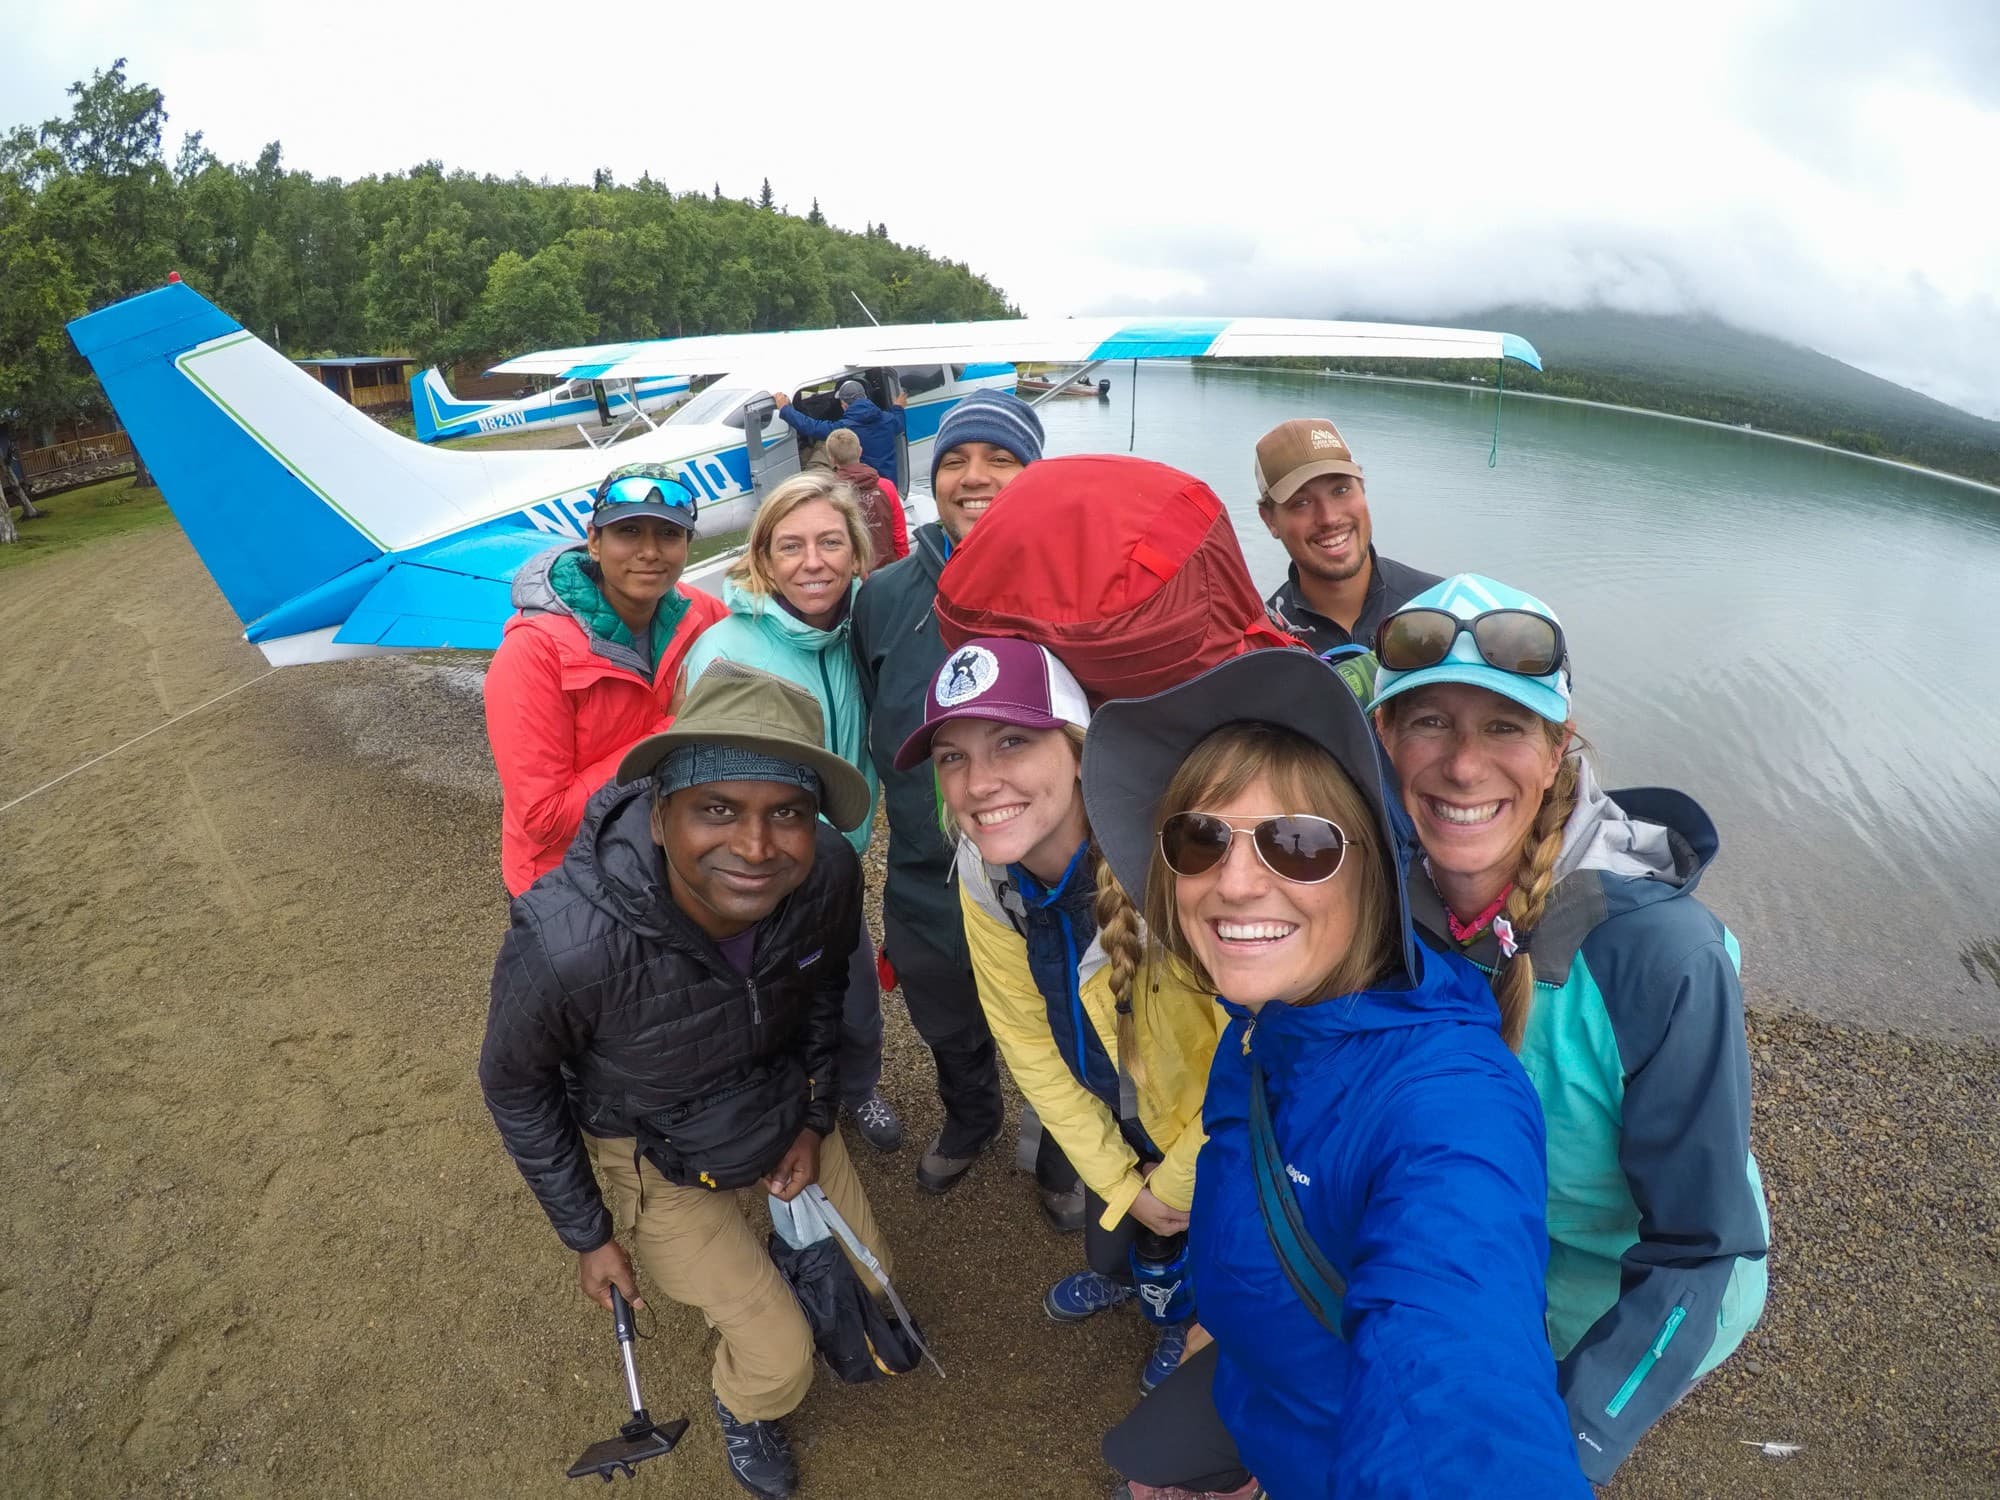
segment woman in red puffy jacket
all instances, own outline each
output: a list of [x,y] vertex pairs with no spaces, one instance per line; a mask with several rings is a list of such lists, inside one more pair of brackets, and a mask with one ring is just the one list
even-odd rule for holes
[[718,598],[680,584],[695,523],[696,497],[671,469],[650,464],[616,471],[603,483],[583,543],[553,549],[524,563],[513,584],[512,601],[519,612],[507,624],[484,686],[486,720],[503,797],[502,862],[505,885],[516,897],[561,862],[591,794],[611,779],[627,748],[671,724],[682,665],[693,639],[727,612]]

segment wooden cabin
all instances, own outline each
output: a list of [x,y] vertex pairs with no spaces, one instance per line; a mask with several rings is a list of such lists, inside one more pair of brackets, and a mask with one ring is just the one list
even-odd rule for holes
[[321,359],[301,359],[294,362],[351,405],[371,411],[410,406],[409,380],[416,362],[408,356],[358,356]]

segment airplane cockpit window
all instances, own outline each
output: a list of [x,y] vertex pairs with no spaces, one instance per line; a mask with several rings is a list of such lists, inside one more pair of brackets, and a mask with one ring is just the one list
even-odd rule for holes
[[744,425],[743,405],[755,392],[748,388],[714,386],[696,396],[678,408],[667,421],[672,424],[685,426],[720,423],[741,430]]
[[911,396],[940,389],[946,384],[946,370],[940,366],[921,366],[917,367],[897,367],[897,374],[903,393]]

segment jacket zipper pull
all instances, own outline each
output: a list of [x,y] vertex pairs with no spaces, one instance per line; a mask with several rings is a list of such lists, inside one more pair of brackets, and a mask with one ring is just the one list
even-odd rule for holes
[[754,979],[746,979],[747,994],[751,1007],[753,1024],[761,1024],[762,1019],[757,989]]
[[1252,1056],[1252,1040],[1257,1023],[1257,1017],[1253,1014],[1248,1020],[1243,1036],[1241,1046],[1241,1052],[1244,1057]]

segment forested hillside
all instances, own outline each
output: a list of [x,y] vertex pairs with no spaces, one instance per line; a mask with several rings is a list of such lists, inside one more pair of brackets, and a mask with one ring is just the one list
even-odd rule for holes
[[[1799,436],[1873,456],[1894,458],[2000,485],[2000,423],[1985,420],[1814,351],[1705,318],[1647,316],[1600,309],[1566,311],[1504,305],[1433,320],[1446,325],[1506,330],[1533,341],[1546,364],[1541,374],[1510,362],[1503,377],[1507,388],[1621,404]],[[1493,381],[1492,365],[1402,361],[1342,363],[1353,371],[1434,379]]]
[[66,118],[15,126],[0,138],[0,418],[12,413],[29,433],[102,408],[102,395],[63,331],[68,319],[164,282],[171,270],[289,356],[405,352],[426,361],[500,357],[530,348],[695,333],[831,326],[864,320],[855,293],[885,322],[1007,316],[1004,295],[964,265],[896,244],[879,224],[854,233],[829,227],[814,201],[806,218],[784,212],[766,181],[758,203],[644,178],[621,186],[600,170],[589,186],[476,176],[432,163],[349,182],[286,169],[276,141],[251,164],[221,162],[192,131],[171,162],[162,153],[167,104],[157,89],[127,79],[123,59],[73,89]]

